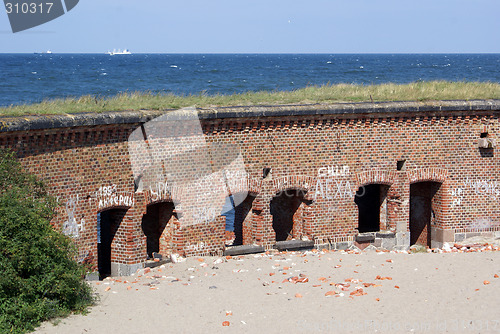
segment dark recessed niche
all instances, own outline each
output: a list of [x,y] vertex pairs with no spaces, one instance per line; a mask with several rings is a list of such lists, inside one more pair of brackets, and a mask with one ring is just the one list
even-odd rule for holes
[[266,178],[269,174],[271,172],[271,168],[266,167],[264,168],[263,169],[263,178]]
[[406,166],[406,160],[398,160],[397,163],[397,169],[398,171],[402,171],[405,170]]
[[483,132],[480,134],[480,138],[487,138],[488,136],[488,132]]

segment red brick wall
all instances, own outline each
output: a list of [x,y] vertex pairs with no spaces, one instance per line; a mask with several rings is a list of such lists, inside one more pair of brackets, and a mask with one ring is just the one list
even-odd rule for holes
[[[407,233],[409,221],[409,191],[411,182],[433,181],[442,184],[433,199],[436,229],[465,232],[479,230],[500,231],[500,163],[498,149],[486,151],[478,149],[477,144],[481,132],[486,132],[499,143],[500,125],[498,111],[480,112],[412,113],[390,112],[370,114],[356,113],[337,115],[299,115],[295,116],[204,119],[201,124],[207,145],[226,144],[240,147],[248,177],[244,184],[255,197],[243,225],[243,242],[271,247],[275,241],[269,203],[278,192],[288,189],[303,189],[311,203],[300,207],[294,221],[294,233],[319,243],[351,241],[357,231],[357,208],[353,197],[360,186],[374,183],[388,185],[386,220],[392,230]],[[125,264],[142,263],[146,257],[146,238],[141,228],[142,217],[150,203],[162,200],[171,201],[177,192],[171,188],[162,193],[136,192],[127,143],[128,137],[140,123],[6,132],[0,132],[0,146],[15,149],[24,166],[47,182],[52,193],[59,198],[61,207],[53,225],[72,234],[79,248],[79,259],[96,258],[96,212],[116,207],[128,209],[115,235],[113,261]],[[171,235],[173,251],[187,255],[220,253],[224,246],[224,217],[219,217],[205,223],[188,226],[177,226],[165,230]],[[406,160],[405,170],[396,171],[397,160]],[[270,175],[263,180],[263,168],[272,168]]]

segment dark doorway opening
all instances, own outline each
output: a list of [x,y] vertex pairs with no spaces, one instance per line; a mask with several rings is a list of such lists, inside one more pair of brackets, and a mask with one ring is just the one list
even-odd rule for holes
[[409,224],[410,236],[410,245],[418,244],[419,245],[431,247],[431,222],[434,217],[434,213],[432,205],[432,199],[439,189],[441,184],[436,182],[419,182],[410,185],[410,220]]
[[311,205],[312,201],[304,199],[307,191],[298,189],[289,189],[279,193],[270,201],[270,212],[273,218],[272,225],[276,235],[276,241],[281,241],[290,240],[295,237],[293,234],[294,224],[299,223],[301,213],[298,210],[301,204]]
[[127,209],[111,209],[98,213],[97,218],[97,236],[98,242],[97,246],[98,254],[98,263],[99,279],[102,280],[111,275],[112,243],[117,230],[121,222],[127,211]]
[[170,219],[175,215],[174,210],[174,204],[171,202],[160,202],[148,206],[146,214],[142,218],[142,222],[141,226],[143,231],[146,236],[147,252],[148,258],[153,258],[153,253],[162,254],[161,239],[162,235]]
[[386,198],[389,186],[380,184],[368,184],[370,185],[361,186],[356,193],[355,200],[354,200],[358,207],[358,229],[359,233],[372,232],[380,231],[381,207]]
[[222,210],[221,215],[226,217],[226,224],[225,228],[226,236],[225,235],[226,242],[226,246],[236,246],[244,244],[244,222],[251,210],[255,196],[248,194],[240,204],[239,202],[244,195],[245,194],[237,194],[228,196]]

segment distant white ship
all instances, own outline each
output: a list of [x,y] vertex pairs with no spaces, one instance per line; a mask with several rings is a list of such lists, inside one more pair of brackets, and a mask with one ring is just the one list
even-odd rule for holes
[[50,50],[48,50],[44,52],[39,52],[41,53],[37,52],[34,52],[34,54],[52,54],[52,51]]
[[108,51],[107,53],[110,55],[130,55],[131,53],[128,49],[120,50],[121,49],[117,49],[119,50],[113,49],[113,51]]

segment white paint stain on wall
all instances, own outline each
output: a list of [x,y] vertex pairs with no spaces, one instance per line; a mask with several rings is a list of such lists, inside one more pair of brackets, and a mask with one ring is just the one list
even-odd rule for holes
[[75,197],[71,197],[66,203],[65,207],[67,216],[67,220],[63,224],[62,233],[70,237],[74,238],[78,238],[80,234],[84,229],[85,220],[83,218],[78,221],[76,214],[77,207],[79,199],[78,195]]

